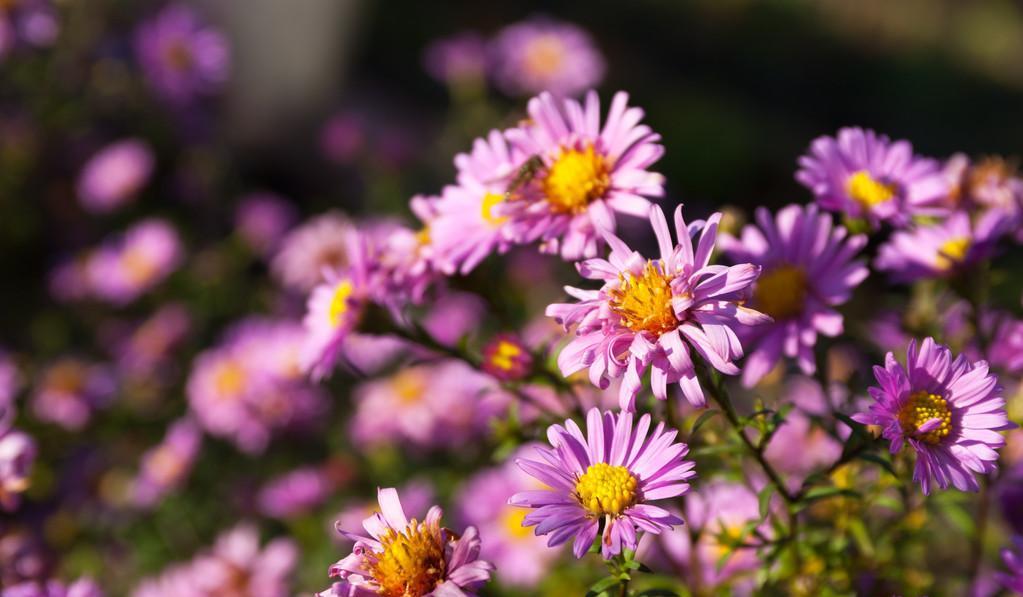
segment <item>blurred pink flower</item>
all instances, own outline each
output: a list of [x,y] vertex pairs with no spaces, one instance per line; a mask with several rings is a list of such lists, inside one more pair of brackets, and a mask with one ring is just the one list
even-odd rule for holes
[[79,176],[77,185],[79,201],[86,210],[97,213],[110,212],[132,200],[149,179],[154,167],[154,157],[148,145],[140,139],[125,139],[109,145],[94,154],[83,167]]

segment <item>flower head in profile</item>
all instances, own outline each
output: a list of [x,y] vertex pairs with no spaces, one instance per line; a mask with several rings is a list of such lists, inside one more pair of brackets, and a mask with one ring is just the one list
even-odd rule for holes
[[1013,547],[1002,550],[1001,555],[1004,563],[1009,571],[996,573],[996,578],[1003,588],[1017,594],[1023,594],[1023,537],[1013,537]]
[[218,91],[227,78],[230,64],[230,53],[227,40],[221,32],[205,23],[191,7],[182,3],[172,3],[139,27],[135,34],[135,49],[136,57],[151,87],[171,104],[187,104],[195,99]]
[[0,429],[0,511],[12,511],[19,505],[21,494],[29,488],[31,472],[37,456],[37,448],[36,443],[32,437],[17,429]]
[[595,408],[587,413],[586,434],[571,420],[548,428],[548,437],[552,447],[538,447],[534,452],[541,460],[518,459],[519,467],[550,488],[519,492],[510,498],[509,504],[536,509],[523,518],[523,525],[536,527],[536,535],[550,535],[548,545],[553,547],[574,539],[573,552],[578,559],[587,552],[601,530],[601,552],[606,560],[626,549],[636,550],[640,530],[656,535],[684,521],[651,502],[678,497],[686,493],[690,487],[687,481],[695,476],[694,463],[684,459],[689,450],[686,444],[674,442],[677,430],[666,430],[662,421],[651,432],[651,417],[646,413],[634,424],[633,413],[603,413]]
[[139,473],[133,483],[131,500],[134,504],[143,508],[154,506],[166,495],[182,484],[190,472],[201,447],[202,435],[200,428],[190,418],[185,417],[170,425],[162,442],[142,455]]
[[346,241],[347,265],[339,270],[325,270],[325,280],[313,288],[308,300],[306,312],[303,322],[306,332],[306,338],[302,359],[302,368],[316,380],[326,377],[333,369],[341,355],[344,342],[357,326],[365,309],[373,297],[372,274],[368,260],[368,245],[365,238],[361,233],[353,231]]
[[991,256],[995,252],[998,240],[1010,229],[1011,219],[1006,212],[999,210],[989,210],[973,221],[968,213],[960,211],[954,213],[942,222],[933,225],[919,226],[894,232],[886,243],[880,247],[875,263],[876,268],[887,273],[895,282],[911,282],[919,279],[947,277],[960,273],[979,261]]
[[490,47],[491,74],[496,84],[504,93],[514,96],[549,92],[558,96],[572,96],[600,84],[605,71],[605,61],[590,35],[584,30],[573,24],[540,17],[510,25],[499,32]]
[[883,221],[898,225],[904,225],[911,215],[931,211],[947,196],[949,185],[937,161],[915,155],[910,143],[904,140],[892,141],[886,136],[859,128],[841,128],[836,137],[820,136],[812,142],[809,153],[799,158],[800,169],[795,176],[797,180],[812,191],[821,207],[831,211],[841,212],[852,218],[865,219],[875,226]]
[[396,489],[388,488],[377,491],[380,509],[362,522],[367,535],[338,529],[341,534],[355,543],[352,553],[330,567],[329,576],[340,579],[332,587],[320,593],[321,597],[369,597],[376,594],[391,597],[424,597],[430,595],[473,595],[489,580],[493,565],[479,558],[481,543],[476,527],[469,526],[459,535],[441,526],[442,510],[437,506],[431,507],[423,521],[407,518]]
[[814,348],[818,333],[832,337],[843,333],[843,316],[834,309],[848,300],[854,287],[867,277],[869,271],[862,261],[853,259],[868,240],[862,235],[848,236],[846,228],[833,226],[831,215],[818,213],[816,206],[791,205],[781,209],[774,218],[764,207],[756,210],[756,225],[745,225],[739,239],[726,235],[719,241],[727,256],[734,262],[749,262],[761,267],[762,271],[754,286],[750,306],[772,317],[772,323],[740,330],[743,344],[753,347],[743,369],[743,383],[750,387],[772,369],[783,355],[795,359],[807,375],[815,371]]
[[596,256],[601,239],[598,229],[615,230],[616,212],[642,217],[648,214],[649,202],[645,197],[660,197],[664,191],[664,177],[647,169],[664,154],[659,135],[641,123],[644,113],[639,107],[628,107],[628,93],[616,93],[602,128],[597,92],[590,91],[582,103],[572,99],[559,99],[546,91],[528,102],[529,121],[521,127],[507,131],[507,137],[519,154],[540,162],[514,192],[508,202],[508,215],[513,219],[517,237],[524,243],[540,238],[543,250],[560,254],[566,261]]
[[99,213],[112,211],[132,199],[148,180],[154,167],[154,159],[151,149],[144,141],[137,139],[125,139],[104,147],[91,158],[82,169],[77,182],[78,197],[84,208],[90,211]]
[[[621,408],[632,411],[645,369],[650,368],[652,392],[659,399],[667,399],[667,383],[679,383],[685,398],[699,407],[707,403],[696,374],[692,350],[720,372],[731,375],[740,373],[735,361],[744,355],[735,328],[769,322],[770,317],[742,305],[761,268],[749,263],[729,267],[709,264],[721,215],[713,214],[705,224],[687,227],[679,205],[674,216],[678,244],[674,244],[663,212],[656,206],[648,211],[660,251],[659,259],[647,259],[612,234],[604,233],[612,250],[607,259],[591,259],[577,264],[582,277],[603,282],[600,290],[566,289],[579,303],[550,305],[545,312],[567,328],[575,326],[575,338],[559,353],[558,364],[565,377],[588,367],[591,383],[605,389],[612,378],[623,377],[619,395]],[[698,232],[700,236],[694,249],[693,238]]]
[[987,474],[997,470],[998,449],[1004,445],[1006,439],[998,432],[1016,427],[1007,418],[1004,399],[995,377],[989,374],[987,362],[981,361],[971,363],[962,355],[954,359],[950,350],[927,337],[922,343],[910,342],[905,366],[896,361],[892,352],[887,354],[884,367],[874,366],[878,386],[868,389],[874,401],[867,412],[852,417],[860,423],[879,426],[894,455],[906,443],[917,453],[913,479],[920,483],[925,494],[929,494],[934,482],[941,490],[953,486],[962,491],[977,491],[979,487],[973,473]]

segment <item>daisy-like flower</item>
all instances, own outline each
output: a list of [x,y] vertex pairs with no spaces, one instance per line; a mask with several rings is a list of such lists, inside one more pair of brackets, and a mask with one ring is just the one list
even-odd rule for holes
[[843,213],[853,218],[867,219],[875,228],[882,221],[903,225],[911,215],[930,211],[947,196],[949,185],[937,161],[915,155],[910,143],[904,140],[892,141],[886,136],[856,127],[839,129],[837,137],[822,136],[812,141],[809,154],[799,158],[800,169],[795,176],[797,180],[812,191],[822,208]]
[[347,250],[348,266],[340,270],[326,270],[325,281],[313,289],[307,303],[307,310],[303,322],[307,335],[302,356],[302,368],[315,380],[320,380],[331,372],[341,355],[344,342],[356,327],[371,298],[371,273],[367,260],[368,249],[365,238],[359,232],[354,232],[348,237]]
[[179,234],[169,222],[156,218],[150,218],[135,224],[123,234],[109,239],[89,257],[87,269],[88,283],[93,293],[99,298],[115,305],[124,305],[132,302],[158,284],[178,268],[183,258],[183,249]]
[[662,421],[650,433],[651,419],[648,414],[642,415],[634,427],[633,413],[625,412],[615,414],[594,408],[588,411],[585,436],[573,420],[547,428],[552,448],[538,447],[534,452],[541,460],[518,459],[517,463],[525,471],[550,488],[520,492],[508,499],[511,505],[534,508],[522,521],[525,526],[536,526],[536,535],[550,535],[548,545],[554,547],[574,538],[573,552],[578,559],[588,551],[602,527],[601,552],[606,560],[625,549],[636,550],[638,531],[658,534],[684,521],[652,502],[684,495],[690,487],[687,481],[696,475],[693,462],[684,460],[689,448],[683,443],[674,443],[677,430],[666,430]]
[[148,451],[142,456],[139,474],[133,482],[132,493],[132,503],[143,508],[154,506],[166,495],[182,484],[190,472],[201,447],[202,431],[190,418],[186,417],[171,424],[162,442]]
[[898,282],[910,282],[920,279],[952,276],[994,253],[998,241],[1010,228],[1011,218],[1002,210],[988,210],[973,223],[967,212],[956,212],[941,223],[928,226],[921,226],[895,232],[885,244],[881,246],[874,264],[877,269],[888,273],[892,280]]
[[996,578],[1001,585],[1007,590],[1017,594],[1023,594],[1023,537],[1013,537],[1013,548],[1007,548],[1002,550],[1001,554],[1003,561],[1008,569],[1008,572],[1002,572],[996,573]]
[[29,46],[38,48],[52,46],[61,30],[57,11],[50,0],[15,0],[6,3],[0,9],[0,63],[4,60],[11,51],[19,47]]
[[[590,259],[576,265],[583,277],[604,283],[598,291],[566,287],[566,291],[580,301],[573,304],[551,304],[545,312],[568,329],[576,325],[575,338],[559,353],[558,366],[566,377],[588,366],[591,383],[605,389],[612,378],[624,377],[618,394],[622,409],[633,410],[644,372],[650,367],[653,394],[660,400],[667,399],[667,383],[679,383],[685,398],[698,407],[707,403],[696,374],[691,349],[724,374],[735,375],[740,372],[734,362],[744,355],[734,328],[771,321],[769,317],[742,304],[761,267],[748,263],[734,266],[709,265],[721,214],[713,214],[706,223],[686,227],[680,204],[673,217],[679,244],[673,244],[665,216],[659,207],[650,208],[649,215],[660,250],[660,259],[648,260],[609,232],[604,235],[612,249],[607,259]],[[694,251],[692,236],[701,233]]]
[[866,412],[851,417],[860,423],[880,426],[882,435],[890,442],[890,450],[894,454],[907,442],[917,454],[913,479],[921,484],[924,494],[929,494],[933,483],[942,489],[953,486],[962,491],[977,491],[979,487],[973,473],[986,474],[997,470],[998,449],[1005,444],[1005,438],[997,432],[1017,427],[1007,419],[1002,391],[985,361],[970,362],[962,355],[954,359],[950,350],[927,337],[921,344],[911,341],[908,348],[906,365],[899,364],[891,352],[887,354],[884,367],[874,366],[878,387],[868,388],[874,402]]
[[600,127],[600,105],[596,91],[587,94],[584,104],[572,99],[558,99],[546,91],[528,102],[529,123],[506,132],[507,138],[520,153],[541,162],[529,183],[516,190],[508,207],[514,220],[516,236],[526,242],[539,238],[545,251],[559,253],[566,261],[596,256],[600,240],[598,229],[615,230],[615,212],[643,217],[648,213],[649,201],[644,197],[661,197],[664,191],[663,175],[646,170],[664,154],[659,135],[641,123],[644,113],[639,107],[628,107],[628,94],[619,91],[613,98],[604,126]]
[[453,86],[483,84],[486,63],[486,43],[481,35],[473,31],[464,31],[451,36],[435,40],[423,51],[423,64],[427,73],[436,80],[442,83]]
[[446,186],[436,204],[437,216],[431,223],[431,234],[434,238],[438,264],[448,275],[458,271],[466,275],[495,250],[503,254],[516,242],[505,202],[508,189],[523,160],[501,131],[492,130],[486,138],[479,138],[474,141],[471,152],[458,154],[454,159],[457,170],[457,184]]
[[729,258],[736,262],[749,262],[761,267],[762,271],[754,286],[750,306],[772,317],[773,323],[744,329],[740,335],[744,345],[753,347],[743,369],[743,383],[748,387],[753,385],[772,369],[783,355],[795,359],[805,374],[812,374],[815,370],[814,348],[818,333],[833,337],[843,333],[843,317],[834,308],[849,299],[852,289],[868,276],[869,271],[862,261],[853,259],[868,241],[864,235],[847,236],[845,227],[833,227],[831,215],[818,213],[816,206],[791,205],[784,208],[774,218],[764,207],[756,210],[756,225],[745,225],[739,239],[724,234],[720,243]]
[[378,490],[380,512],[374,513],[362,522],[367,536],[338,529],[343,536],[355,542],[353,552],[330,567],[329,576],[341,579],[330,588],[319,594],[323,597],[368,597],[379,595],[390,597],[415,597],[457,595],[475,595],[479,588],[489,580],[493,567],[489,562],[478,559],[481,543],[476,527],[468,526],[460,536],[441,526],[442,509],[432,506],[422,522],[407,518],[395,488]]
[[207,95],[220,89],[227,78],[230,64],[230,53],[227,40],[220,31],[208,25],[187,4],[175,3],[167,6],[158,14],[140,26],[135,35],[135,54],[151,87],[171,104],[187,104],[198,96]]
[[498,33],[490,48],[492,76],[500,90],[509,95],[528,95],[547,91],[556,95],[571,96],[598,85],[603,77],[605,69],[604,59],[587,32],[573,24],[540,17],[510,25]]

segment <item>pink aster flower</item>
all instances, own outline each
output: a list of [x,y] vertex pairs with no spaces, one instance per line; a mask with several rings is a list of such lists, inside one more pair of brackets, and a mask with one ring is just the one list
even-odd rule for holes
[[971,363],[962,355],[954,359],[949,349],[927,338],[920,344],[909,342],[906,367],[896,361],[891,351],[887,354],[884,367],[874,366],[878,387],[868,388],[873,401],[868,412],[852,416],[859,423],[880,426],[882,435],[890,442],[890,450],[894,454],[907,442],[918,455],[913,479],[921,484],[924,494],[929,494],[934,481],[943,490],[951,485],[962,491],[977,491],[979,487],[973,473],[986,474],[997,470],[998,449],[1005,444],[1005,438],[996,432],[1016,427],[1007,418],[1004,400],[995,377],[990,375],[986,361]]
[[133,592],[134,597],[179,597],[185,595],[200,597],[218,597],[226,595],[250,595],[254,597],[284,597],[290,594],[289,579],[298,560],[298,548],[290,539],[278,538],[261,547],[258,529],[253,525],[242,523],[220,535],[212,548],[199,553],[189,562],[172,566],[155,578],[145,579]]
[[261,256],[270,256],[277,248],[285,235],[297,219],[297,211],[287,200],[275,194],[267,192],[255,192],[245,196],[239,201],[235,214],[235,232],[251,250]]
[[371,227],[368,232],[371,236],[371,260],[380,273],[381,285],[375,295],[379,302],[397,311],[409,303],[418,304],[422,302],[426,293],[441,276],[434,264],[435,260],[434,236],[431,225],[436,216],[436,198],[416,195],[410,202],[410,209],[423,224],[418,230],[400,226],[378,225],[375,230]]
[[535,17],[530,20],[513,24],[501,30],[491,44],[490,50],[492,77],[503,92],[510,95],[529,95],[547,91],[559,96],[571,96],[600,84],[605,71],[605,61],[590,35],[584,30],[573,24],[542,17]]
[[0,13],[0,62],[13,50],[19,47],[30,46],[39,48],[50,46],[55,42],[60,30],[58,12],[50,0],[19,0],[4,6]]
[[986,157],[975,161],[971,160],[964,154],[956,154],[945,163],[944,172],[949,181],[951,188],[947,201],[949,208],[973,211],[982,211],[990,209],[997,209],[1007,213],[1017,222],[1023,215],[1023,181],[1013,163],[997,156]]
[[256,498],[260,512],[269,517],[287,519],[311,510],[325,501],[334,487],[333,483],[325,470],[318,467],[303,467],[274,478],[261,488]]
[[[513,457],[501,466],[481,471],[468,480],[459,492],[457,498],[461,521],[477,526],[485,540],[481,548],[481,557],[495,564],[497,578],[502,584],[523,588],[535,587],[546,576],[558,553],[545,548],[546,541],[541,537],[535,536],[530,529],[522,524],[528,510],[508,504],[508,497],[517,492],[543,488],[542,484],[515,465]],[[535,446],[525,446],[518,453],[531,453]]]
[[353,237],[356,233],[355,228],[348,218],[339,212],[331,211],[311,219],[289,232],[281,242],[280,247],[271,264],[271,271],[281,284],[288,288],[303,292],[307,292],[324,280],[324,271],[344,269],[348,264]]
[[413,597],[452,595],[475,595],[489,579],[494,568],[492,564],[479,558],[481,543],[476,527],[469,526],[459,535],[441,526],[442,509],[432,506],[422,522],[407,518],[396,489],[388,488],[377,491],[380,511],[362,521],[367,536],[338,529],[342,535],[355,543],[352,553],[330,567],[329,575],[340,580],[319,595],[323,597],[371,597],[375,595],[402,595]]
[[192,324],[191,317],[186,307],[178,303],[168,303],[158,309],[150,316],[128,332],[114,339],[111,343],[118,368],[123,373],[137,378],[148,377],[162,372],[168,366],[174,350],[183,342],[190,331]]
[[191,419],[186,417],[171,424],[162,442],[145,453],[142,457],[139,474],[133,482],[132,499],[133,503],[142,507],[150,507],[156,504],[166,495],[182,484],[189,473],[199,452],[202,440],[201,430]]
[[96,582],[87,577],[83,577],[69,584],[53,579],[46,581],[28,581],[4,588],[3,597],[104,597],[105,594]]
[[[660,250],[660,259],[648,260],[609,232],[604,234],[612,250],[608,259],[591,259],[576,265],[583,277],[604,283],[600,290],[565,289],[580,302],[573,304],[551,304],[545,313],[566,327],[576,326],[575,337],[559,354],[558,365],[566,377],[588,366],[591,383],[605,389],[612,378],[624,377],[618,395],[622,409],[632,410],[646,369],[651,367],[651,384],[654,395],[661,400],[667,399],[667,384],[678,382],[687,400],[699,407],[707,402],[696,376],[691,349],[724,374],[735,375],[740,371],[734,362],[744,355],[735,330],[740,325],[753,325],[770,321],[769,316],[741,305],[761,268],[750,263],[729,267],[709,264],[721,215],[715,214],[704,224],[687,227],[679,205],[674,216],[678,245],[674,244],[662,209],[650,207],[649,214]],[[695,251],[692,240],[699,231],[700,235]]]
[[800,169],[795,176],[797,180],[812,191],[821,207],[855,218],[865,219],[875,226],[884,221],[900,226],[906,223],[911,215],[933,210],[948,195],[949,185],[937,161],[915,155],[910,142],[903,140],[893,142],[886,136],[859,128],[841,128],[836,137],[822,136],[812,141],[809,154],[799,158]]
[[313,288],[308,300],[303,324],[306,331],[306,338],[302,356],[302,369],[310,374],[314,380],[319,380],[329,375],[342,354],[344,343],[359,323],[365,308],[376,294],[374,284],[378,282],[372,274],[368,260],[368,248],[366,240],[361,233],[355,232],[347,238],[347,266],[340,270],[326,270],[324,282]]
[[1004,211],[990,209],[973,222],[966,212],[955,212],[941,223],[896,231],[885,244],[881,246],[874,264],[877,269],[888,273],[893,280],[899,282],[911,282],[919,279],[945,277],[960,273],[979,261],[994,254],[998,241],[1009,229],[1011,221]]
[[543,250],[560,254],[566,261],[596,256],[600,240],[598,229],[615,230],[615,212],[642,217],[648,215],[649,201],[644,197],[661,197],[664,191],[663,175],[646,170],[664,154],[659,135],[641,123],[644,113],[640,108],[628,107],[628,94],[619,91],[613,98],[604,126],[600,127],[600,105],[596,92],[590,91],[583,103],[570,99],[558,99],[546,91],[528,102],[529,122],[520,128],[510,130],[505,134],[515,149],[525,156],[535,156],[541,163],[527,186],[516,191],[508,205],[509,215],[514,219],[514,234],[525,241],[541,238]]
[[1023,594],[1023,537],[1013,537],[1013,547],[1002,550],[1001,555],[1004,562],[1009,572],[1000,572],[996,574],[997,581],[1007,590],[1017,594]]
[[439,266],[446,272],[467,274],[494,251],[504,254],[518,240],[507,214],[506,193],[524,159],[509,143],[502,131],[492,130],[486,138],[479,138],[474,141],[471,152],[458,154],[454,159],[457,170],[457,184],[445,187],[436,205],[437,215],[431,225],[431,234],[434,239]]
[[[436,493],[432,484],[426,479],[412,479],[398,490],[404,508],[410,512],[425,512],[436,500]],[[366,518],[380,512],[379,503],[374,500],[360,500],[346,500],[346,506],[331,523],[331,527],[335,529],[358,528]],[[334,540],[339,544],[347,541],[343,536],[335,535]]]
[[138,139],[125,139],[104,147],[87,162],[80,173],[78,181],[78,197],[84,208],[93,212],[109,212],[130,201],[149,179],[154,166],[154,158],[148,144]]
[[836,462],[842,454],[842,444],[817,425],[805,414],[797,408],[787,414],[784,421],[775,432],[765,450],[764,455],[768,462],[786,477],[786,484],[791,491],[797,491],[805,479],[812,473],[822,469]]
[[84,427],[90,420],[94,411],[107,405],[114,396],[118,384],[108,366],[86,362],[76,358],[62,358],[45,369],[40,375],[33,394],[32,408],[35,415],[39,420],[54,423],[68,430],[77,431]]
[[435,40],[428,45],[423,54],[423,64],[427,73],[437,81],[450,85],[460,85],[482,83],[484,78],[486,62],[486,43],[481,35],[473,31],[465,31],[451,36]]
[[796,359],[804,373],[811,374],[815,371],[814,347],[819,333],[833,338],[843,333],[843,316],[834,309],[848,300],[854,287],[867,277],[869,271],[862,261],[853,259],[868,241],[864,235],[848,236],[845,227],[833,227],[831,215],[818,213],[816,206],[790,205],[780,210],[774,218],[764,207],[756,210],[756,225],[745,225],[739,239],[724,234],[720,243],[728,257],[735,262],[749,262],[761,267],[762,271],[754,286],[750,306],[772,317],[773,323],[744,329],[740,336],[744,345],[753,347],[743,369],[743,384],[750,387],[771,370],[782,356]]
[[[672,568],[681,570],[686,581],[691,585],[708,589],[730,583],[734,594],[749,594],[735,586],[737,582],[744,586],[752,572],[763,565],[754,550],[730,548],[729,543],[738,540],[746,524],[760,519],[757,495],[745,484],[721,480],[715,480],[688,494],[685,501],[685,514],[689,529],[696,532],[694,541],[694,534],[683,529],[677,529],[659,536],[659,546]],[[762,532],[769,533],[769,523],[761,527]],[[730,553],[723,562],[722,557]]]
[[533,452],[542,460],[518,459],[517,463],[525,471],[546,485],[548,489],[519,492],[509,499],[509,504],[536,509],[524,518],[523,525],[536,526],[536,535],[550,535],[548,545],[554,547],[574,538],[573,553],[579,559],[590,549],[603,520],[603,534],[600,542],[603,558],[608,559],[625,549],[636,550],[638,532],[660,534],[683,520],[651,502],[678,497],[686,493],[690,486],[687,481],[696,475],[693,462],[684,460],[689,448],[683,443],[674,443],[677,430],[666,430],[663,421],[650,434],[651,418],[647,413],[634,425],[632,413],[626,412],[615,414],[594,409],[588,411],[585,436],[573,420],[547,428],[552,448],[540,447]]
[[31,473],[37,454],[37,448],[36,443],[32,437],[25,433],[16,429],[0,430],[0,511],[13,511],[20,504],[20,495],[28,489]]
[[89,285],[96,297],[116,305],[123,305],[131,302],[161,282],[178,268],[183,258],[183,249],[177,232],[169,223],[161,219],[151,218],[135,224],[122,235],[109,239],[89,257],[88,270]]

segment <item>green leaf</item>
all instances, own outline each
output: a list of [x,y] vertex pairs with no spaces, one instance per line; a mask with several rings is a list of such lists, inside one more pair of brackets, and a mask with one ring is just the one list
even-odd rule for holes
[[801,501],[805,505],[809,505],[809,503],[823,499],[839,496],[853,497],[858,499],[862,497],[860,493],[850,489],[837,487],[817,487],[808,491]]
[[608,576],[591,585],[587,594],[587,597],[596,597],[604,593],[609,589],[617,585],[621,582],[618,576]]
[[758,497],[759,513],[761,521],[762,520],[766,519],[769,511],[770,500],[774,491],[774,486],[769,483],[759,492]]
[[701,414],[694,423],[690,432],[690,436],[694,436],[700,427],[716,415],[720,415],[720,411],[713,409],[708,409]]
[[668,589],[653,588],[655,589],[647,589],[637,594],[636,597],[679,597],[678,593]]

